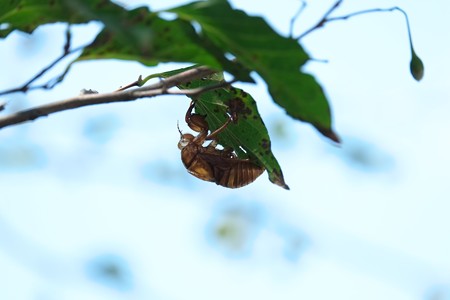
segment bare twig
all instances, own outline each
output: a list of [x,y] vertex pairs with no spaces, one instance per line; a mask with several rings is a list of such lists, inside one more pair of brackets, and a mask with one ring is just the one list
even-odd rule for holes
[[403,10],[397,7],[392,7],[390,8],[378,8],[370,9],[359,11],[346,15],[329,18],[328,17],[327,22],[337,21],[342,20],[346,20],[352,17],[359,15],[377,12],[389,12],[395,10],[399,10],[402,12],[406,15]]
[[396,10],[400,11],[404,15],[406,20],[409,38],[411,44],[411,38],[410,27],[408,17],[405,11],[398,7],[384,8],[378,8],[363,10],[355,12],[345,15],[333,17],[329,17],[332,12],[343,2],[343,0],[339,0],[331,7],[318,23],[300,35],[296,40],[299,40],[313,31],[322,27],[327,23],[337,21],[341,21],[346,20],[352,17],[365,14],[380,12],[390,12]]
[[289,37],[292,38],[293,38],[293,32],[294,24],[302,12],[303,12],[307,5],[306,1],[304,1],[302,0],[299,8],[292,18],[291,18],[290,22],[289,33]]
[[298,37],[295,39],[299,40],[313,31],[324,26],[324,24],[328,22],[329,19],[328,18],[330,14],[334,11],[342,4],[343,0],[337,0],[334,5],[326,12],[322,18],[322,19],[309,29],[303,33]]
[[121,86],[118,90],[117,88],[116,92],[123,91],[132,87],[140,87],[141,85],[142,79],[142,75],[140,75],[137,80],[131,83],[124,86]]
[[329,63],[329,60],[325,59],[321,59],[312,57],[308,59],[310,60],[309,61],[320,63],[325,63],[323,64]]
[[132,101],[140,98],[171,94],[181,94],[190,96],[194,96],[209,90],[215,89],[227,86],[232,82],[221,82],[216,85],[207,86],[202,88],[187,90],[176,92],[168,90],[181,84],[213,74],[217,71],[202,66],[191,69],[167,78],[163,81],[150,85],[134,89],[123,91],[99,94],[86,94],[75,97],[54,102],[8,115],[0,118],[0,128],[2,128],[27,121],[31,121],[43,116],[47,116],[53,113],[91,105],[119,102]]
[[65,36],[66,40],[65,44],[63,48],[63,53],[67,53],[66,54],[70,52],[71,44],[71,37],[70,22],[67,26],[65,33]]
[[348,14],[348,15],[334,17],[332,18],[328,18],[327,21],[328,22],[343,20],[346,20],[352,17],[364,14],[379,12],[390,12],[395,10],[399,11],[404,15],[406,22],[408,34],[409,39],[411,48],[412,48],[412,38],[410,26],[408,16],[406,12],[402,9],[398,7],[393,7],[389,8],[377,8],[364,10]]
[[51,89],[63,80],[68,71],[69,71],[70,65],[59,75],[49,80],[45,83],[40,85],[31,86],[34,82],[40,78],[56,65],[69,55],[84,49],[87,45],[80,46],[71,50],[70,48],[71,44],[71,37],[70,26],[69,24],[65,34],[66,38],[65,43],[63,47],[63,53],[46,67],[39,72],[29,80],[22,85],[18,87],[2,91],[0,91],[0,96],[13,93],[20,92],[26,93],[28,91],[38,89]]

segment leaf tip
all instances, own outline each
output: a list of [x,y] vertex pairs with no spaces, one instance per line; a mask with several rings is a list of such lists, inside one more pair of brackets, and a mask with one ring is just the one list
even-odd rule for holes
[[281,172],[281,170],[278,171],[280,172],[274,170],[272,174],[269,174],[269,179],[272,183],[281,187],[287,190],[290,190],[289,186],[285,183],[284,178]]
[[316,128],[321,134],[337,144],[341,144],[341,138],[330,128],[325,128],[317,126],[315,126]]
[[285,183],[283,182],[285,181],[278,183],[274,183],[280,186],[286,190],[290,190],[289,186]]

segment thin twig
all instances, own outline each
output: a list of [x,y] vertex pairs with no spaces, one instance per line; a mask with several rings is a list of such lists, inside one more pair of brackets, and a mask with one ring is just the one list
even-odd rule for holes
[[46,67],[39,72],[29,80],[22,85],[18,87],[2,91],[0,91],[0,96],[13,93],[20,92],[26,93],[28,91],[38,89],[51,89],[63,80],[65,76],[68,72],[70,65],[59,75],[51,79],[45,83],[40,85],[35,86],[31,86],[34,82],[40,78],[61,61],[68,56],[83,49],[89,45],[84,45],[70,50],[71,43],[71,39],[70,24],[65,32],[66,39],[65,43],[63,47],[63,53]]
[[66,68],[63,73],[50,80],[44,84],[36,86],[31,86],[32,83],[41,77],[47,72],[51,69],[57,64],[69,55],[80,50],[86,46],[82,46],[75,49],[69,52],[63,54],[48,65],[32,78],[28,81],[22,85],[18,87],[6,90],[0,92],[0,96],[13,93],[20,92],[26,93],[28,91],[38,89],[50,89],[54,87],[57,83],[61,82],[63,78],[67,73],[69,68]]
[[65,44],[63,48],[63,53],[67,54],[68,53],[70,52],[71,44],[71,27],[70,23],[68,24],[67,25],[67,29],[66,27],[65,36],[66,40]]
[[142,75],[140,75],[137,80],[131,83],[121,87],[116,90],[116,92],[123,91],[130,88],[135,87],[139,87],[142,85],[140,84],[142,81]]
[[291,18],[290,22],[289,33],[289,37],[292,38],[293,38],[293,34],[294,24],[302,12],[303,12],[307,5],[306,1],[304,1],[302,0],[299,8],[292,18]]
[[[165,80],[154,84],[134,89],[124,91],[98,94],[90,94],[80,95],[75,97],[54,102],[8,115],[0,118],[0,128],[2,128],[27,121],[31,121],[43,116],[47,116],[54,113],[81,107],[92,105],[119,102],[132,101],[140,98],[171,94],[177,93],[168,90],[181,84],[213,74],[215,71],[206,67],[199,67],[191,69],[167,78]],[[224,82],[216,85],[190,90],[186,90],[183,94],[190,96],[198,94],[209,90],[226,86],[232,82]]]
[[308,59],[310,60],[308,61],[320,63],[325,63],[323,64],[329,63],[329,60],[325,59],[321,59],[312,57]]
[[390,12],[396,10],[400,11],[404,15],[406,20],[409,37],[410,42],[412,45],[412,40],[410,31],[410,27],[408,17],[405,11],[398,7],[384,8],[378,8],[363,10],[355,12],[345,15],[333,17],[328,16],[340,5],[343,0],[341,0],[336,2],[318,23],[306,31],[297,38],[298,41],[305,36],[313,31],[322,27],[327,23],[337,21],[346,20],[353,17],[360,15],[379,12]]
[[372,13],[377,12],[389,12],[395,10],[399,10],[403,12],[404,11],[397,7],[392,7],[390,8],[378,8],[370,9],[359,11],[346,15],[329,18],[328,17],[327,22],[337,21],[342,20],[346,20],[352,17],[364,14]]
[[404,16],[406,21],[409,40],[412,48],[412,39],[409,21],[408,17],[405,11],[399,7],[392,7],[390,8],[377,8],[364,10],[348,14],[348,15],[334,17],[332,18],[328,18],[327,21],[328,22],[343,20],[346,20],[352,17],[359,15],[378,12],[390,12],[396,10],[401,12]]
[[322,19],[309,29],[296,38],[296,40],[299,40],[313,31],[324,26],[324,24],[328,22],[329,19],[328,18],[330,14],[334,11],[342,4],[343,0],[337,0],[334,5],[326,12],[322,18]]

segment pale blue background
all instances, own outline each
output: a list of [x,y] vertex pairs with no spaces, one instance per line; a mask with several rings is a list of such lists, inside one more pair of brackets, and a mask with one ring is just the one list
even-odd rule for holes
[[[257,99],[260,112],[272,136],[273,150],[282,167],[291,191],[286,191],[270,183],[265,173],[253,184],[239,190],[229,190],[196,179],[187,173],[180,161],[176,123],[182,121],[189,101],[181,96],[167,96],[128,103],[97,106],[59,113],[31,123],[0,130],[0,299],[290,299],[421,299],[450,300],[450,189],[448,182],[450,144],[448,131],[450,127],[449,56],[450,4],[446,1],[348,1],[335,13],[339,15],[366,8],[400,6],[409,14],[416,51],[425,63],[425,78],[418,84],[409,74],[410,53],[404,17],[398,12],[373,14],[331,24],[303,39],[304,47],[317,59],[328,59],[328,63],[310,62],[307,68],[323,86],[333,108],[336,129],[343,139],[343,147],[337,148],[321,137],[309,126],[287,118],[282,110],[271,101],[262,82],[255,86],[241,85]],[[107,92],[145,75],[180,66],[166,64],[153,69],[131,62],[101,61],[77,63],[64,82],[53,90],[11,95],[0,98],[8,104],[5,113],[76,95],[83,88]],[[30,36],[15,33],[0,42],[0,90],[20,85],[59,55],[63,44],[63,26],[44,26]],[[290,18],[300,5],[297,0],[274,1],[233,1],[233,5],[256,15],[262,15],[280,32],[287,34]],[[331,1],[312,1],[295,26],[298,34],[310,27],[335,2]],[[74,27],[77,45],[89,41],[100,28],[95,24]],[[141,1],[156,10],[178,4],[184,1]],[[236,232],[221,238],[216,232]],[[109,267],[118,271],[101,272]]]

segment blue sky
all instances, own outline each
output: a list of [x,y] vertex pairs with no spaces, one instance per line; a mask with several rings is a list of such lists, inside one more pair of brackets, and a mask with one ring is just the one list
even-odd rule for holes
[[[404,17],[398,12],[366,15],[346,21],[332,23],[304,38],[303,44],[311,56],[329,63],[310,62],[306,68],[323,86],[332,105],[336,129],[343,139],[343,145],[337,148],[322,138],[309,126],[290,119],[271,100],[261,80],[255,85],[240,84],[257,99],[260,112],[271,134],[273,147],[291,191],[285,191],[269,182],[265,173],[253,184],[239,190],[229,190],[196,179],[188,174],[181,164],[178,143],[177,120],[182,120],[189,101],[179,96],[140,100],[132,103],[105,105],[64,112],[34,122],[0,130],[0,268],[4,274],[0,284],[0,299],[329,299],[450,299],[450,235],[448,170],[450,166],[450,146],[446,132],[450,126],[448,38],[450,5],[446,1],[423,2],[397,1],[348,1],[335,14],[339,15],[366,8],[400,6],[409,14],[415,48],[425,64],[425,78],[418,84],[409,74],[410,53]],[[52,90],[5,96],[7,112],[76,95],[83,88],[106,92],[132,81],[139,76],[179,67],[170,63],[151,69],[131,62],[101,61],[76,63],[64,83]],[[17,33],[0,42],[0,91],[25,81],[59,55],[63,42],[63,26],[45,26],[30,37]],[[262,15],[281,33],[288,33],[290,16],[298,9],[299,1],[284,0],[269,4],[255,4],[251,1],[232,1],[233,5],[256,15]],[[331,6],[334,1],[311,2],[297,23],[296,33],[303,32]],[[91,39],[98,26],[75,27],[77,44]],[[121,276],[98,275],[104,265],[118,267]],[[176,1],[157,3],[146,1],[154,10],[185,2]]]

